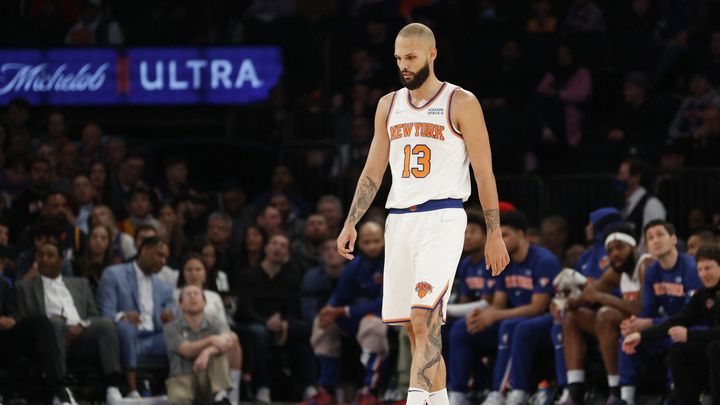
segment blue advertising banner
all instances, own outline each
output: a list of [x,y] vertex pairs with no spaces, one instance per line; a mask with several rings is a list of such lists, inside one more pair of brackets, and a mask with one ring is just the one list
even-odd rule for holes
[[124,49],[102,48],[74,49],[0,49],[0,104],[5,104],[14,97],[24,97],[35,105],[101,105],[244,104],[266,100],[270,89],[277,84],[283,70],[281,52],[279,47],[205,47],[201,48],[128,48]]

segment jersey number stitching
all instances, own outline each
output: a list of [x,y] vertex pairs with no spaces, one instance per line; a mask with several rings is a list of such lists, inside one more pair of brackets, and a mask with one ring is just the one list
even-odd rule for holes
[[[404,148],[404,167],[402,177],[408,179],[411,175],[416,178],[424,178],[430,173],[430,164],[431,152],[429,146],[422,144],[418,144],[413,147],[407,144]],[[410,161],[412,156],[417,156],[417,166],[410,168]]]

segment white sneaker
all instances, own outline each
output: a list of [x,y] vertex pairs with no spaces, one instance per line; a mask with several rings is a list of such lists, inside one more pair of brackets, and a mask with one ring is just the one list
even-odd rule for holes
[[120,403],[123,397],[122,396],[118,388],[116,387],[108,387],[106,391],[106,405],[114,405]]
[[506,405],[523,405],[527,404],[528,397],[526,392],[522,390],[512,390],[508,395],[505,402]]
[[485,399],[482,405],[503,405],[504,399],[503,395],[499,392],[495,391],[491,391]]
[[258,402],[266,403],[270,403],[271,401],[270,395],[270,391],[268,387],[260,387],[257,392],[255,399]]
[[452,405],[469,405],[470,403],[467,393],[460,392],[458,391],[450,391],[448,397],[449,395],[449,404]]

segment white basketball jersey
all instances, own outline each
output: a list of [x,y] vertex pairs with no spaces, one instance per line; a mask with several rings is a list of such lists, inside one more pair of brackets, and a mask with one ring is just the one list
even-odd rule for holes
[[395,92],[387,118],[387,127],[390,144],[389,162],[392,175],[392,185],[385,208],[406,208],[421,204],[427,201],[452,198],[467,201],[471,192],[469,161],[466,146],[461,134],[453,126],[450,119],[450,107],[453,95],[459,86],[444,82],[438,93],[422,106],[413,106],[408,88],[403,88]]

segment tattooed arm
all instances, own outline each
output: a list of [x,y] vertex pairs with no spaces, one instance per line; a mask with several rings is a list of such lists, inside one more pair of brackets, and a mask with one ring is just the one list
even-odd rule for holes
[[501,235],[498,204],[498,196],[494,174],[492,168],[492,159],[488,134],[481,106],[476,97],[471,93],[461,89],[457,91],[453,100],[453,107],[451,111],[455,113],[450,117],[457,125],[463,136],[474,172],[487,226],[487,239],[485,251],[486,266],[488,269],[492,268],[492,275],[497,275],[501,273],[509,262],[509,256]]
[[347,219],[337,241],[338,252],[347,259],[352,260],[354,256],[349,253],[353,251],[357,234],[355,227],[372,203],[380,185],[388,164],[390,142],[386,127],[387,115],[392,99],[393,93],[383,96],[379,102],[376,112],[374,128],[375,132],[369,151],[367,160],[359,179]]

